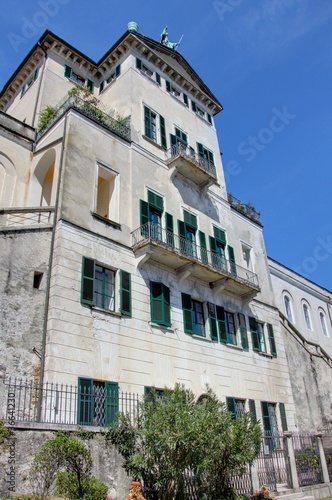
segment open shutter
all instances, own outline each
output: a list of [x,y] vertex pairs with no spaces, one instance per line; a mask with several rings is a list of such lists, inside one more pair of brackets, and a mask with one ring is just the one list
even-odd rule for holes
[[65,64],[64,72],[64,76],[68,78],[71,78],[72,74],[72,68],[70,66],[66,65]]
[[87,79],[86,82],[86,88],[91,92],[93,92],[94,85],[93,81],[92,81],[89,79]]
[[152,191],[148,190],[148,203],[162,212],[163,212],[164,208],[164,203],[163,198]]
[[167,150],[167,143],[166,134],[165,119],[161,115],[159,116],[160,120],[160,131],[161,141],[161,145],[163,149]]
[[214,340],[218,341],[218,333],[216,317],[215,308],[214,304],[213,304],[209,302],[207,304],[209,321],[210,329],[210,335],[212,340]]
[[78,425],[92,425],[93,421],[93,380],[86,378],[78,378],[78,401],[77,410],[78,414],[77,417],[77,421]]
[[179,244],[179,248],[181,252],[186,253],[186,240],[185,225],[183,221],[178,220],[178,226]]
[[284,403],[279,403],[279,408],[281,420],[282,425],[282,429],[284,432],[288,431],[288,427],[286,417],[285,407]]
[[34,81],[38,78],[39,68],[36,68],[33,74],[33,79]]
[[208,112],[207,114],[207,118],[209,123],[212,125],[212,118],[210,114]]
[[103,91],[105,83],[105,81],[102,81],[100,84],[99,89],[99,93],[101,93]]
[[274,334],[273,327],[272,325],[268,323],[267,325],[269,338],[271,354],[276,357],[277,355],[276,345],[275,340]]
[[215,239],[217,240],[224,245],[226,244],[226,236],[225,231],[224,231],[221,229],[214,226],[213,228],[214,234]]
[[120,76],[121,72],[121,64],[118,64],[116,67],[115,71],[115,75],[116,77]]
[[166,80],[166,89],[169,93],[171,91],[171,87],[170,82]]
[[199,231],[198,234],[199,234],[200,248],[201,261],[206,264],[208,263],[208,257],[206,243],[206,239],[205,234],[201,231]]
[[252,340],[253,348],[254,351],[260,351],[260,344],[258,334],[258,327],[256,319],[252,317],[249,317],[249,323],[252,336]]
[[160,74],[156,72],[155,75],[156,81],[160,86],[161,84],[161,79]]
[[183,312],[184,328],[184,332],[192,334],[193,332],[192,306],[191,297],[191,296],[187,294],[182,293],[182,306]]
[[252,423],[256,423],[257,422],[257,418],[256,409],[255,400],[249,399],[249,409]]
[[232,274],[236,276],[237,274],[236,267],[234,250],[233,247],[232,247],[228,245],[228,253],[230,264],[230,270]]
[[262,414],[264,431],[271,434],[271,425],[269,413],[268,404],[267,402],[261,402]]
[[[147,234],[148,232],[149,211],[149,206],[147,202],[143,200],[140,200],[140,217],[141,233]],[[141,227],[144,226],[143,228]]]
[[224,308],[220,306],[216,306],[217,320],[218,325],[219,337],[220,342],[225,343],[227,342],[227,334],[225,316]]
[[189,104],[188,102],[188,98],[187,94],[183,93],[183,100],[186,106],[190,105]]
[[116,421],[118,413],[118,401],[119,397],[118,388],[118,383],[112,382],[105,382],[105,424],[106,426]]
[[217,251],[216,245],[216,241],[214,237],[210,236],[209,239],[210,244],[210,248],[211,252],[216,253]]
[[167,326],[171,326],[170,309],[170,290],[167,286],[163,285],[163,310],[164,314],[163,323]]
[[197,217],[193,214],[185,210],[184,211],[184,222],[189,225],[195,229],[197,229]]
[[191,102],[192,109],[195,113],[197,109],[196,107],[196,103],[193,101],[191,101]]
[[81,302],[85,304],[93,305],[94,299],[94,287],[95,265],[95,260],[87,257],[82,257],[82,268],[81,291]]
[[140,70],[142,69],[142,63],[141,59],[137,58],[136,59],[136,68]]
[[166,235],[166,243],[170,246],[174,247],[174,233],[173,220],[173,216],[170,214],[166,212],[165,215]]
[[241,342],[243,349],[248,349],[249,347],[248,336],[247,332],[245,316],[241,313],[238,313],[239,325],[240,334],[241,338]]
[[236,419],[236,414],[235,399],[230,397],[226,397],[226,403],[228,411],[231,413],[234,420]]
[[204,158],[204,148],[202,144],[201,143],[197,143],[198,153],[200,157]]
[[128,316],[131,316],[131,274],[125,271],[121,270],[120,273],[120,310],[121,314]]

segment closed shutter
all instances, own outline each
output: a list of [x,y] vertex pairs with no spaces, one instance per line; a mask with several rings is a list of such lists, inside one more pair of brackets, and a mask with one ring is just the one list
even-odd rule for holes
[[187,294],[182,293],[182,306],[183,312],[184,328],[184,332],[192,334],[193,332],[193,326],[192,309],[192,305],[191,296]]
[[208,122],[212,125],[212,119],[211,115],[207,113]]
[[249,317],[249,322],[252,338],[253,350],[256,351],[260,351],[260,344],[258,334],[258,327],[256,319],[252,317]]
[[257,422],[257,418],[256,409],[255,400],[249,399],[249,408],[251,420],[252,423],[256,423]]
[[230,270],[232,274],[236,276],[237,275],[235,259],[235,255],[233,247],[232,247],[228,245],[228,253],[230,264]]
[[249,347],[248,337],[246,323],[245,317],[242,313],[238,313],[239,325],[240,334],[241,338],[241,342],[243,349],[248,349]]
[[100,84],[99,89],[99,93],[101,93],[103,91],[105,83],[105,81],[102,81]]
[[196,103],[193,101],[191,101],[192,109],[195,113],[196,111],[197,107],[196,109]]
[[163,324],[163,287],[162,283],[155,282],[151,282],[150,287],[150,296],[151,318],[152,321],[158,324]]
[[219,337],[220,342],[225,343],[227,342],[227,334],[225,316],[224,308],[220,306],[216,306],[217,320],[218,325]]
[[236,419],[236,414],[235,399],[230,397],[226,397],[226,400],[227,410],[231,413],[234,420]]
[[136,68],[140,70],[142,69],[142,63],[141,59],[137,58],[136,59]]
[[266,402],[261,402],[262,414],[263,422],[263,426],[266,433],[270,433],[271,435],[271,425],[269,413],[268,403]]
[[78,425],[92,425],[93,421],[93,380],[86,378],[78,378],[78,401],[77,410],[78,414],[77,417],[77,421]]
[[171,87],[170,82],[166,80],[166,89],[169,93],[171,91]]
[[161,84],[161,79],[160,74],[156,72],[155,74],[156,80],[156,81],[160,86]]
[[33,79],[34,81],[38,78],[39,68],[36,68],[33,75]]
[[85,304],[93,305],[94,299],[94,287],[95,265],[95,260],[87,257],[82,257],[82,267],[81,290],[81,302]]
[[161,141],[161,145],[163,149],[167,150],[167,143],[166,134],[165,119],[160,114],[160,129]]
[[197,217],[193,214],[185,210],[184,211],[184,222],[189,225],[195,229],[197,229]]
[[215,239],[219,241],[220,243],[225,244],[226,244],[226,236],[225,231],[224,231],[221,229],[214,226],[213,228],[214,234]]
[[152,191],[149,190],[148,193],[148,203],[162,212],[163,212],[164,208],[163,198]]
[[131,274],[125,271],[121,270],[120,273],[120,313],[126,316],[131,316]]
[[166,212],[165,215],[166,235],[166,242],[169,246],[174,247],[174,234],[173,217],[172,215]]
[[275,340],[274,334],[273,327],[271,324],[267,324],[269,339],[271,354],[276,357],[277,355],[276,345]]
[[64,72],[64,76],[68,78],[71,78],[72,74],[72,68],[70,66],[66,65],[65,64]]
[[121,72],[121,64],[119,64],[118,66],[117,64],[115,71],[115,75],[116,77],[120,76]]
[[187,94],[183,93],[183,100],[186,106],[188,106],[188,98]]
[[209,321],[210,329],[210,335],[212,340],[214,340],[218,341],[218,333],[216,317],[215,308],[214,304],[213,304],[209,302],[207,304]]
[[118,400],[119,398],[118,383],[112,382],[105,382],[105,426],[109,425],[117,420],[118,410]]
[[279,403],[279,408],[281,420],[282,425],[282,429],[284,432],[288,431],[288,427],[286,417],[285,407],[284,403]]
[[201,261],[206,264],[208,263],[208,257],[206,243],[206,239],[205,234],[201,231],[199,231],[198,234],[199,234],[200,248]]

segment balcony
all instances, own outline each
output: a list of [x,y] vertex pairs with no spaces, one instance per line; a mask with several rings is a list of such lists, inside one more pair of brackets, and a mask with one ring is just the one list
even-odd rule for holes
[[54,217],[54,207],[30,207],[28,208],[6,208],[0,209],[0,226],[1,230],[37,229],[49,229],[53,227]]
[[179,142],[168,150],[167,155],[167,164],[170,169],[173,169],[173,175],[177,172],[196,183],[198,185],[203,187],[208,184],[209,185],[217,183],[216,166],[200,156],[191,148]]
[[256,274],[226,259],[221,256],[195,244],[195,243],[177,236],[154,223],[149,222],[132,232],[133,240],[133,250],[136,257],[140,259],[139,267],[148,260],[165,265],[175,270],[180,278],[186,278],[190,276],[204,281],[210,284],[212,289],[227,290],[241,297],[247,296],[253,293],[255,294],[260,290]]
[[257,211],[256,210],[254,206],[250,203],[246,204],[242,202],[236,198],[230,193],[228,193],[228,201],[233,209],[234,209],[247,217],[258,224],[261,225],[261,223],[260,219],[261,213]]

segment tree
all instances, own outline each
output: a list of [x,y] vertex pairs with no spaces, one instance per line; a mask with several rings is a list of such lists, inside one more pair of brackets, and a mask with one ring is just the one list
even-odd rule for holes
[[258,454],[261,437],[261,431],[258,423],[251,423],[250,414],[246,414],[235,420],[232,415],[210,390],[202,401],[196,402],[193,392],[177,384],[174,391],[165,390],[162,397],[152,390],[140,404],[135,418],[120,413],[117,423],[112,425],[107,436],[118,448],[124,459],[124,467],[129,474],[143,483],[145,497],[166,500],[182,500],[187,497],[189,482],[194,485],[199,498],[208,500],[233,499],[238,498],[236,493],[229,485],[229,474],[243,472],[247,463],[251,464]]

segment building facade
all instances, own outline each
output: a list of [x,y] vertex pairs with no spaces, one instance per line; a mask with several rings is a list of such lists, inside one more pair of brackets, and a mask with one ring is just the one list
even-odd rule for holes
[[[292,367],[287,356],[287,335],[280,316],[280,291],[286,289],[275,275],[273,262],[267,258],[262,228],[257,212],[227,194],[214,118],[223,106],[178,51],[143,36],[132,26],[97,63],[47,30],[18,68],[0,94],[0,132],[1,265],[2,334],[0,341],[5,357],[2,364],[3,377],[28,377],[44,383],[69,385],[77,388],[66,421],[72,424],[107,425],[117,412],[120,394],[127,392],[142,395],[152,387],[161,390],[181,382],[199,397],[210,387],[235,415],[250,410],[269,433],[295,429],[304,421],[299,417],[291,374]],[[44,401],[50,421],[61,423],[60,401]],[[327,333],[332,329],[328,308],[323,307]],[[330,344],[323,338],[318,341],[331,356]],[[330,379],[331,360],[328,356],[328,373],[325,378]]]

